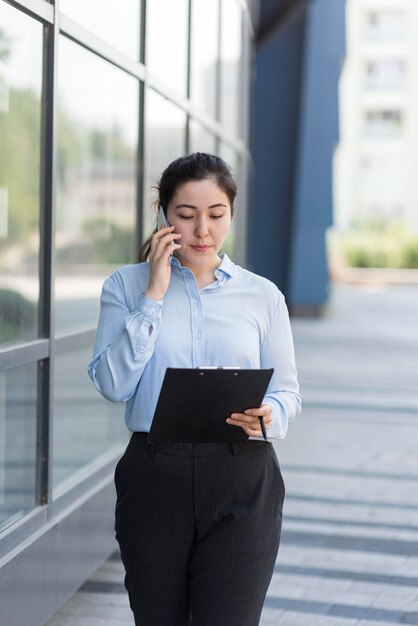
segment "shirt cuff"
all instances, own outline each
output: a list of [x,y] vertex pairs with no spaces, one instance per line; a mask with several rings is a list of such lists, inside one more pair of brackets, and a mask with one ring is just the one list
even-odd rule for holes
[[161,312],[163,300],[152,300],[140,292],[138,299],[137,306],[129,315],[125,316],[125,325],[130,341],[134,355],[135,360],[140,359],[148,349],[150,342],[154,340],[161,316]]

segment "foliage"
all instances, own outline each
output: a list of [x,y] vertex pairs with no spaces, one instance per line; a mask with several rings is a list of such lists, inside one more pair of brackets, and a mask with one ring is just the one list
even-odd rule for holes
[[4,61],[8,58],[10,54],[11,40],[3,28],[0,27],[0,61]]
[[4,242],[0,241],[0,245],[23,240],[31,233],[38,229],[39,215],[40,157],[40,126],[41,120],[39,96],[29,89],[10,90],[10,109],[8,113],[0,113],[0,185],[7,187],[9,200],[8,225],[8,240]]
[[32,338],[35,334],[36,326],[36,306],[25,298],[18,292],[8,289],[2,288],[0,291],[0,343],[17,339],[21,336],[28,338]]
[[103,218],[90,219],[83,224],[83,230],[86,236],[88,242],[89,262],[93,263],[118,264],[127,264],[132,262],[135,249],[135,234],[133,228],[123,227],[115,222],[111,222]]
[[353,267],[400,268],[418,268],[418,233],[413,233],[407,230],[404,224],[399,224],[388,226],[382,224],[367,228],[353,230],[335,234],[333,238],[332,247],[340,249],[348,266]]

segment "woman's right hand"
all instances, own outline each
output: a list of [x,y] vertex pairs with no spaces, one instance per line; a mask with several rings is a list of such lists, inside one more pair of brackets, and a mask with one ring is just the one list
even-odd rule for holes
[[168,259],[174,250],[181,248],[181,245],[174,242],[181,237],[181,234],[172,232],[175,227],[171,226],[166,228],[162,228],[153,235],[151,242],[151,246],[149,258],[150,262],[150,271],[149,284],[144,295],[153,300],[162,300],[168,288],[171,274],[171,266]]

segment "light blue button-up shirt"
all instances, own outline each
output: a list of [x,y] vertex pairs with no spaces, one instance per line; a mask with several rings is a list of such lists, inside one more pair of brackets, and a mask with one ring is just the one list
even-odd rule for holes
[[[257,368],[274,368],[274,373],[263,401],[272,407],[272,421],[267,431],[269,441],[285,437],[289,422],[300,412],[301,406],[290,323],[284,296],[272,282],[233,263],[226,254],[221,254],[221,263],[215,272],[215,281],[199,289],[192,270],[181,265],[177,258],[171,257],[171,281],[163,300],[155,301],[143,295],[148,286],[150,266],[149,262],[121,267],[106,280],[102,290],[100,315],[92,359],[88,367],[88,373],[100,393],[109,400],[126,402],[125,418],[127,427],[132,431],[149,431],[165,373],[167,367],[194,368],[204,365],[227,366],[239,366],[244,369]],[[263,439],[260,434],[250,439]]]

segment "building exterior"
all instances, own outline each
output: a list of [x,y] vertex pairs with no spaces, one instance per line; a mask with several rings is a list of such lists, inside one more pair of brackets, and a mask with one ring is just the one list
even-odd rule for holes
[[302,315],[320,315],[326,308],[329,295],[329,276],[325,235],[333,220],[333,199],[332,158],[339,139],[339,128],[337,86],[345,52],[345,0],[284,0],[277,2],[262,0],[260,4],[260,24],[256,50],[256,86],[254,91],[252,113],[252,154],[254,166],[254,182],[251,193],[248,231],[253,241],[262,242],[263,255],[259,253],[259,246],[248,245],[249,260],[255,271],[273,280],[285,294],[291,312]]
[[183,153],[199,150],[216,152],[234,168],[239,188],[233,228],[225,248],[236,262],[272,279],[285,294],[290,307],[316,312],[327,302],[328,288],[324,232],[332,220],[331,160],[338,137],[337,83],[344,50],[344,0],[124,0],[54,0],[0,0],[0,621],[6,626],[41,626],[115,549],[113,514],[115,496],[112,473],[129,437],[123,418],[123,406],[105,401],[96,391],[85,373],[92,351],[102,282],[118,266],[136,261],[139,246],[154,225],[153,186],[168,163]]
[[418,5],[414,0],[347,0],[347,54],[340,87],[341,119],[341,142],[335,163],[336,183],[336,203],[335,226],[342,230],[374,224],[386,224],[401,223],[412,231],[418,231],[418,183],[415,164],[418,145]]
[[6,626],[35,626],[43,624],[115,548],[113,524],[114,491],[113,468],[128,439],[121,405],[110,404],[98,395],[87,376],[86,367],[91,356],[102,281],[117,267],[136,260],[139,243],[153,226],[154,214],[149,191],[167,164],[182,153],[197,150],[213,151],[225,157],[234,168],[240,185],[235,231],[228,244],[237,262],[245,263],[245,234],[249,156],[249,78],[254,16],[252,3],[236,0],[151,0],[106,1],[58,0],[53,4],[43,0],[0,1],[0,622]]

